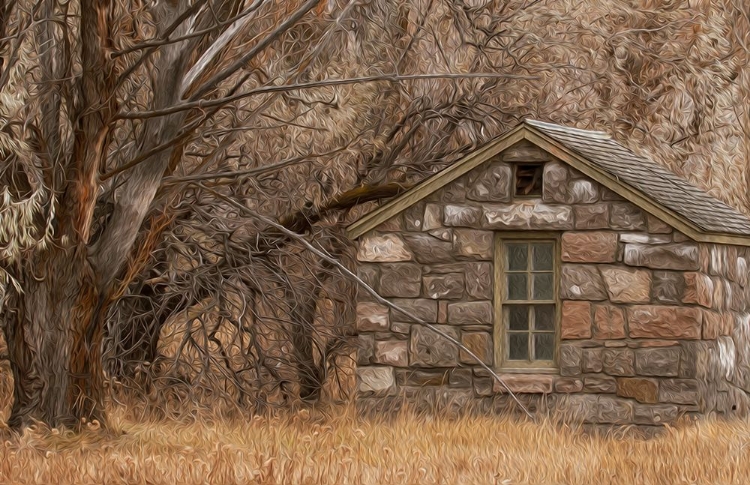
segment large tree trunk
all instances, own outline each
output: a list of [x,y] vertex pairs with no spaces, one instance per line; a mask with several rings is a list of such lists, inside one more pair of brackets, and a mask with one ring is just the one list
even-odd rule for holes
[[8,424],[13,428],[21,428],[37,420],[54,427],[60,426],[79,427],[83,418],[89,421],[96,419],[105,426],[103,407],[103,377],[101,367],[102,318],[104,314],[96,290],[95,282],[82,246],[66,250],[56,249],[45,252],[34,263],[24,263],[20,276],[24,292],[13,297],[17,299],[16,310],[3,315],[10,363],[14,380],[14,400]]

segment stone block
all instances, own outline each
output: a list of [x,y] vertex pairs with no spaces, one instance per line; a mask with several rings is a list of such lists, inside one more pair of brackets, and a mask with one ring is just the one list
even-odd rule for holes
[[617,388],[616,392],[618,396],[628,398],[634,399],[641,403],[654,403],[658,402],[658,384],[656,380],[647,378],[617,378]]
[[599,396],[588,394],[571,394],[562,396],[558,403],[557,408],[562,416],[577,422],[584,422],[589,423],[597,421],[597,413],[599,405]]
[[465,269],[466,291],[469,297],[473,299],[492,299],[493,295],[492,263],[481,262],[479,263],[466,263]]
[[[462,332],[461,337],[461,343],[478,357],[483,364],[490,365],[493,363],[493,340],[491,335],[486,332]],[[472,365],[477,365],[477,361],[461,348],[460,351],[460,359],[461,363]]]
[[442,241],[451,242],[453,241],[453,229],[449,228],[444,228],[443,227],[427,231],[428,234]]
[[587,204],[585,205],[574,205],[575,229],[580,230],[604,229],[609,228],[609,204]]
[[426,275],[423,279],[423,296],[433,299],[459,299],[463,297],[465,284],[463,273],[447,273],[436,275]]
[[608,396],[599,396],[597,412],[596,418],[596,422],[602,424],[628,424],[632,422],[633,418],[633,403],[619,398]]
[[430,231],[442,228],[443,224],[442,214],[443,215],[442,205],[433,203],[427,203],[425,206],[423,218],[422,229],[424,231]]
[[685,286],[682,302],[690,304],[696,304],[708,308],[712,307],[713,300],[714,286],[712,279],[707,275],[696,272],[684,272]]
[[702,338],[705,340],[713,340],[718,338],[722,333],[722,328],[724,321],[722,314],[708,310],[703,310],[703,319]]
[[403,340],[390,340],[386,341],[375,341],[373,362],[380,364],[384,364],[396,367],[404,367],[408,366],[408,349],[407,342]]
[[495,379],[491,377],[474,377],[473,381],[474,383],[474,392],[476,396],[481,397],[488,397],[494,395],[493,386]]
[[619,239],[621,243],[632,243],[653,245],[658,244],[667,244],[672,242],[672,238],[670,234],[651,234],[643,232],[633,232],[629,233],[619,233]]
[[365,367],[358,367],[356,370],[358,389],[360,393],[391,394],[395,389],[394,368],[385,366],[367,366]]
[[410,331],[412,323],[399,322],[393,321],[395,322],[391,322],[390,330],[395,334],[408,335]]
[[494,240],[494,233],[491,231],[468,229],[455,229],[453,233],[453,238],[454,250],[457,255],[479,260],[492,260],[493,256]]
[[[503,382],[512,392],[521,394],[532,393],[547,394],[551,393],[553,388],[554,376],[541,374],[506,374],[501,377]],[[496,380],[492,386],[495,393],[507,393],[506,387]]]
[[405,209],[402,213],[402,217],[404,221],[404,226],[407,231],[423,231],[423,220],[426,203],[422,200],[417,202]]
[[564,377],[560,377],[555,379],[554,386],[554,391],[558,393],[572,393],[581,392],[583,389],[583,380],[578,378]]
[[443,222],[445,226],[456,227],[475,227],[479,225],[482,212],[479,207],[464,205],[449,204],[444,206],[443,215]]
[[400,369],[396,371],[396,383],[400,386],[422,387],[431,386],[444,386],[448,385],[450,379],[451,369],[446,369],[424,370],[418,369]]
[[634,420],[635,424],[648,425],[658,425],[670,423],[676,420],[679,415],[679,410],[677,406],[660,404],[656,405],[636,404],[634,407]]
[[591,232],[567,232],[562,235],[561,242],[561,259],[566,262],[591,263],[604,263],[616,261],[617,245],[617,233],[611,232],[589,231]]
[[672,232],[672,227],[663,221],[656,217],[649,214],[646,214],[648,232],[652,234],[668,234]]
[[681,342],[680,364],[678,377],[683,378],[693,378],[697,377],[699,360],[705,349],[706,342],[690,341]]
[[454,261],[455,257],[452,242],[439,239],[427,233],[405,233],[404,239],[411,253],[418,262],[424,264],[429,264]]
[[[356,271],[357,276],[366,284],[371,287],[374,291],[379,293],[380,264],[359,263],[357,266]],[[357,288],[357,299],[360,301],[369,301],[373,300],[373,296],[364,288],[358,285]]]
[[[405,310],[420,319],[429,323],[433,323],[437,321],[437,301],[428,299],[407,299],[395,298],[390,301],[395,305]],[[410,322],[414,321],[411,317],[395,309],[390,309],[390,318],[395,321]]]
[[690,405],[697,405],[699,398],[699,390],[698,381],[694,379],[662,379],[659,385],[659,402]]
[[511,201],[513,193],[513,170],[510,164],[499,162],[494,162],[485,169],[480,172],[470,183],[467,194],[467,198],[471,200],[485,202],[507,202]]
[[374,355],[375,342],[374,335],[370,334],[360,334],[357,339],[357,364],[361,366],[370,364]]
[[378,303],[370,302],[358,302],[356,309],[356,327],[359,332],[370,332],[387,331],[389,327],[389,310],[387,306]]
[[393,262],[410,261],[414,259],[412,252],[407,248],[403,239],[398,234],[390,234],[374,235],[368,234],[361,237],[358,244],[357,260],[361,262]]
[[685,281],[682,273],[670,271],[653,271],[653,297],[655,302],[659,303],[676,304],[680,304],[685,290]]
[[597,373],[602,372],[603,368],[603,349],[599,348],[588,348],[583,350],[582,372],[587,373]]
[[438,308],[437,323],[448,323],[448,311],[447,313],[448,301],[438,301]]
[[565,376],[577,376],[581,374],[582,359],[583,353],[581,348],[577,346],[569,344],[561,344],[560,347],[559,361],[560,375]]
[[598,185],[592,181],[587,179],[577,179],[568,182],[567,193],[565,199],[565,203],[570,204],[590,204],[599,201],[599,194]]
[[[451,367],[457,365],[458,361],[458,346],[451,342],[441,335],[429,328],[416,325],[412,327],[410,340],[409,355],[409,359],[412,366],[423,367]],[[446,334],[457,340],[460,338],[456,328],[444,325],[438,325],[437,328]]]
[[622,308],[612,305],[596,305],[594,315],[593,337],[597,339],[622,339],[626,337],[625,324],[625,314]]
[[616,393],[616,380],[614,377],[606,376],[585,376],[583,390],[584,392],[601,393]]
[[464,302],[450,303],[448,306],[448,322],[452,325],[478,325],[476,324],[492,325],[493,306],[491,301],[473,301],[471,302]]
[[570,177],[570,172],[567,166],[560,162],[550,162],[545,164],[543,174],[543,200],[546,202],[551,202],[566,203],[567,198],[568,184]]
[[399,297],[403,298],[416,297],[420,296],[422,283],[421,278],[421,269],[420,265],[412,263],[390,263],[380,265],[380,276],[378,286],[380,289],[380,295],[384,297]]
[[653,245],[631,244],[625,244],[624,262],[631,266],[637,266],[646,267],[654,269],[662,269],[692,271],[696,271],[700,269],[699,255],[698,245],[687,243],[675,243],[671,244]]
[[585,339],[591,337],[591,303],[584,301],[562,301],[561,332],[561,339]]
[[615,303],[649,303],[651,296],[651,284],[652,280],[650,271],[614,266],[600,266],[601,274],[606,285],[609,300]]
[[613,376],[631,376],[635,375],[635,363],[634,352],[629,349],[605,349],[602,354],[603,369],[606,374]]
[[679,374],[680,355],[681,351],[680,347],[664,347],[662,348],[647,348],[635,350],[636,374],[646,376],[675,377]]
[[450,371],[449,379],[448,383],[451,388],[471,388],[473,383],[472,369],[467,368],[455,368]]
[[607,295],[603,280],[596,265],[566,264],[562,268],[562,272],[560,280],[560,297],[567,300],[578,300],[599,301],[607,299]]
[[396,215],[390,218],[384,222],[377,226],[377,230],[381,232],[400,232],[404,230],[405,226],[400,213]]
[[483,213],[482,226],[487,229],[526,229],[549,230],[569,230],[573,228],[573,218],[572,209],[568,206],[547,205],[534,200],[529,200],[503,206],[493,205],[485,205]]
[[626,202],[616,202],[611,204],[610,211],[610,227],[614,229],[625,230],[647,230],[646,220],[645,215],[641,209],[630,203]]
[[692,307],[662,306],[648,305],[628,307],[628,324],[631,337],[636,338],[701,339],[702,314],[700,309]]

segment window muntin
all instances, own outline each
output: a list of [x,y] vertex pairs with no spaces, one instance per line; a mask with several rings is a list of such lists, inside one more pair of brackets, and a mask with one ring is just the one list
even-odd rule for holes
[[549,367],[554,365],[556,353],[557,338],[556,257],[556,241],[552,239],[503,239],[498,246],[499,250],[497,257],[501,270],[498,276],[500,306],[500,342],[501,366],[510,368]]

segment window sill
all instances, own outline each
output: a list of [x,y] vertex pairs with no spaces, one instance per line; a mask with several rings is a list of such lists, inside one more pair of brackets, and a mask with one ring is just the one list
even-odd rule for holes
[[496,393],[506,393],[508,387],[512,393],[524,393],[547,394],[552,393],[555,376],[555,369],[543,369],[539,370],[535,369],[526,369],[524,373],[519,373],[514,370],[513,374],[508,370],[503,370],[497,374],[507,387],[494,379],[493,390]]

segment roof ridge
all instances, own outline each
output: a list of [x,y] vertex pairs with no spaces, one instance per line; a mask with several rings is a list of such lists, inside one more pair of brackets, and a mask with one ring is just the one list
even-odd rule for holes
[[530,118],[526,118],[522,121],[532,126],[549,129],[566,133],[571,133],[578,134],[590,137],[594,137],[613,140],[613,138],[611,134],[607,132],[599,130],[589,130],[570,127],[549,122],[546,122]]

